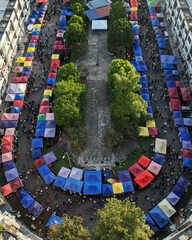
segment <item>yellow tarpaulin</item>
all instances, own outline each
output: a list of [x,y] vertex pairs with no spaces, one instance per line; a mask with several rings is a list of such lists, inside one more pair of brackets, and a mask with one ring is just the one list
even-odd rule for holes
[[156,127],[155,121],[153,120],[149,121],[146,122],[146,127]]
[[155,152],[158,153],[162,154],[166,154],[167,150],[167,140],[166,139],[162,139],[156,138],[155,147]]
[[158,204],[158,205],[161,209],[166,215],[168,218],[169,218],[176,213],[176,211],[169,202],[165,199]]
[[36,24],[35,23],[34,28],[41,28],[41,24]]
[[29,47],[27,50],[27,52],[35,52],[35,47]]
[[59,54],[53,54],[51,59],[59,59]]
[[148,128],[146,127],[139,127],[140,131],[139,136],[146,137],[150,136],[149,135]]
[[48,96],[46,95],[51,96],[52,96],[52,90],[45,90],[43,95]]
[[32,65],[32,61],[26,61],[24,64],[24,66],[31,66]]
[[139,9],[137,7],[133,7],[132,6],[131,11],[137,11]]
[[18,57],[16,62],[19,63],[24,63],[25,61],[25,57]]
[[115,194],[119,194],[124,192],[123,186],[122,182],[117,182],[119,183],[115,183],[112,185],[113,189],[113,193]]

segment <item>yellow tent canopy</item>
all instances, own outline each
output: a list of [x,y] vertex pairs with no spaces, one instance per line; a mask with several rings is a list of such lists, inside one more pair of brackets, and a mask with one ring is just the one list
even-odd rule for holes
[[115,194],[119,194],[124,192],[123,186],[122,182],[117,182],[119,183],[115,183],[112,185],[113,189],[113,193]]
[[176,213],[176,211],[169,202],[165,199],[161,201],[158,205],[161,209],[167,216],[169,218]]
[[139,9],[137,7],[133,7],[132,6],[131,11],[137,11]]
[[27,52],[35,52],[35,47],[29,47],[27,50]]
[[162,139],[156,138],[155,147],[155,152],[158,153],[162,154],[166,154],[167,150],[167,140],[166,139]]
[[150,136],[149,135],[148,128],[146,127],[139,127],[140,131],[139,136],[146,137]]
[[34,28],[41,28],[41,24],[36,24],[35,23]]
[[42,101],[49,101],[49,96],[46,96],[42,98]]
[[24,66],[31,66],[32,65],[32,61],[26,61],[24,64]]
[[52,90],[44,90],[44,94],[43,95],[45,96],[50,95],[48,96],[52,96]]
[[52,54],[52,58],[50,59],[59,59],[59,54]]
[[154,120],[149,121],[151,120],[147,121],[146,123],[146,127],[156,127],[156,124]]
[[24,63],[25,61],[25,57],[18,57],[16,62],[19,63]]

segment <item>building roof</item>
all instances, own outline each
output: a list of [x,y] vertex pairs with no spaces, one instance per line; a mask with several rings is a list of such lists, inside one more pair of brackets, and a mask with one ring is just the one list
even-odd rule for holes
[[106,1],[104,0],[94,0],[96,1],[91,1],[86,4],[89,9],[93,9],[103,7],[108,5]]
[[0,22],[5,12],[5,10],[9,1],[10,0],[1,0],[0,3]]
[[107,30],[107,20],[93,20],[92,23],[92,29],[95,30]]

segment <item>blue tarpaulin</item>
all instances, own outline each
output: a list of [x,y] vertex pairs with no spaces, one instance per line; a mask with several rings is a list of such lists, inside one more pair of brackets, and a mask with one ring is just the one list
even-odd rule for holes
[[113,191],[112,184],[102,184],[102,190],[103,194],[113,194]]
[[157,39],[159,47],[160,48],[166,49],[164,48],[166,48],[166,44],[164,39]]
[[48,165],[57,160],[57,158],[54,153],[55,152],[51,151],[50,152],[44,155],[43,156],[44,159],[47,165]]
[[142,56],[142,51],[140,46],[138,45],[134,45],[134,51],[136,56]]
[[134,191],[134,188],[132,180],[126,182],[122,182],[123,186],[124,192],[130,192]]
[[183,187],[178,184],[176,184],[172,190],[172,192],[176,194],[176,195],[180,197],[184,194],[185,190]]
[[58,187],[63,188],[64,188],[65,182],[66,182],[66,178],[60,177],[62,176],[57,176],[55,181],[54,182],[53,186],[54,185]]
[[84,183],[87,182],[101,182],[101,171],[84,171]]
[[100,194],[101,192],[101,182],[88,182],[84,181],[84,185],[83,192],[85,194]]
[[53,173],[51,171],[46,175],[42,176],[46,184],[49,184],[53,182],[54,180],[55,182],[55,177]]
[[119,171],[117,172],[118,176],[120,182],[123,182],[132,181],[129,171],[130,170],[121,170],[123,171]]
[[39,168],[38,169],[38,170],[42,177],[50,173],[51,171],[47,165],[48,164],[45,164]]
[[151,210],[149,212],[150,215],[160,228],[163,228],[170,220],[160,208],[159,206],[156,206]]
[[78,192],[80,193],[82,189],[83,185],[83,181],[78,180],[73,178],[68,177],[66,180],[64,187],[66,189],[74,192]]
[[14,162],[12,160],[10,161],[4,162],[3,164],[5,172],[13,168],[15,168]]
[[150,94],[141,94],[142,98],[147,101],[150,100],[149,95]]
[[28,208],[35,200],[28,194],[26,194],[22,199],[21,201],[20,201],[22,205],[26,208]]
[[7,182],[9,182],[19,177],[18,173],[16,168],[15,167],[7,171],[5,171],[5,175]]
[[175,194],[176,193],[171,192],[170,193],[166,198],[168,202],[169,202],[174,206],[180,199],[180,197]]
[[31,213],[35,218],[42,210],[43,209],[41,205],[35,201],[36,202],[32,203],[28,209],[29,213],[30,211]]
[[162,165],[165,159],[165,156],[158,153],[156,153],[153,160],[154,161]]
[[46,225],[46,227],[48,227],[52,224],[56,223],[61,224],[63,221],[63,219],[59,217],[52,214],[48,221]]
[[140,93],[144,94],[148,94],[149,92],[148,88],[141,88],[140,91]]
[[31,148],[43,148],[43,138],[33,138],[31,142]]
[[137,27],[133,27],[134,33],[134,35],[138,35],[139,33],[138,28]]
[[192,159],[191,158],[183,157],[183,166],[187,167],[192,168]]
[[31,151],[32,155],[32,158],[35,159],[36,159],[42,156],[42,153],[41,148],[37,148]]

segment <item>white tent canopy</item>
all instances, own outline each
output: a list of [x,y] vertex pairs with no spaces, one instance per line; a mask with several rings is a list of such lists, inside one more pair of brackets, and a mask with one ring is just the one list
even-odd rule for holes
[[92,23],[92,30],[107,30],[107,20],[93,20]]

